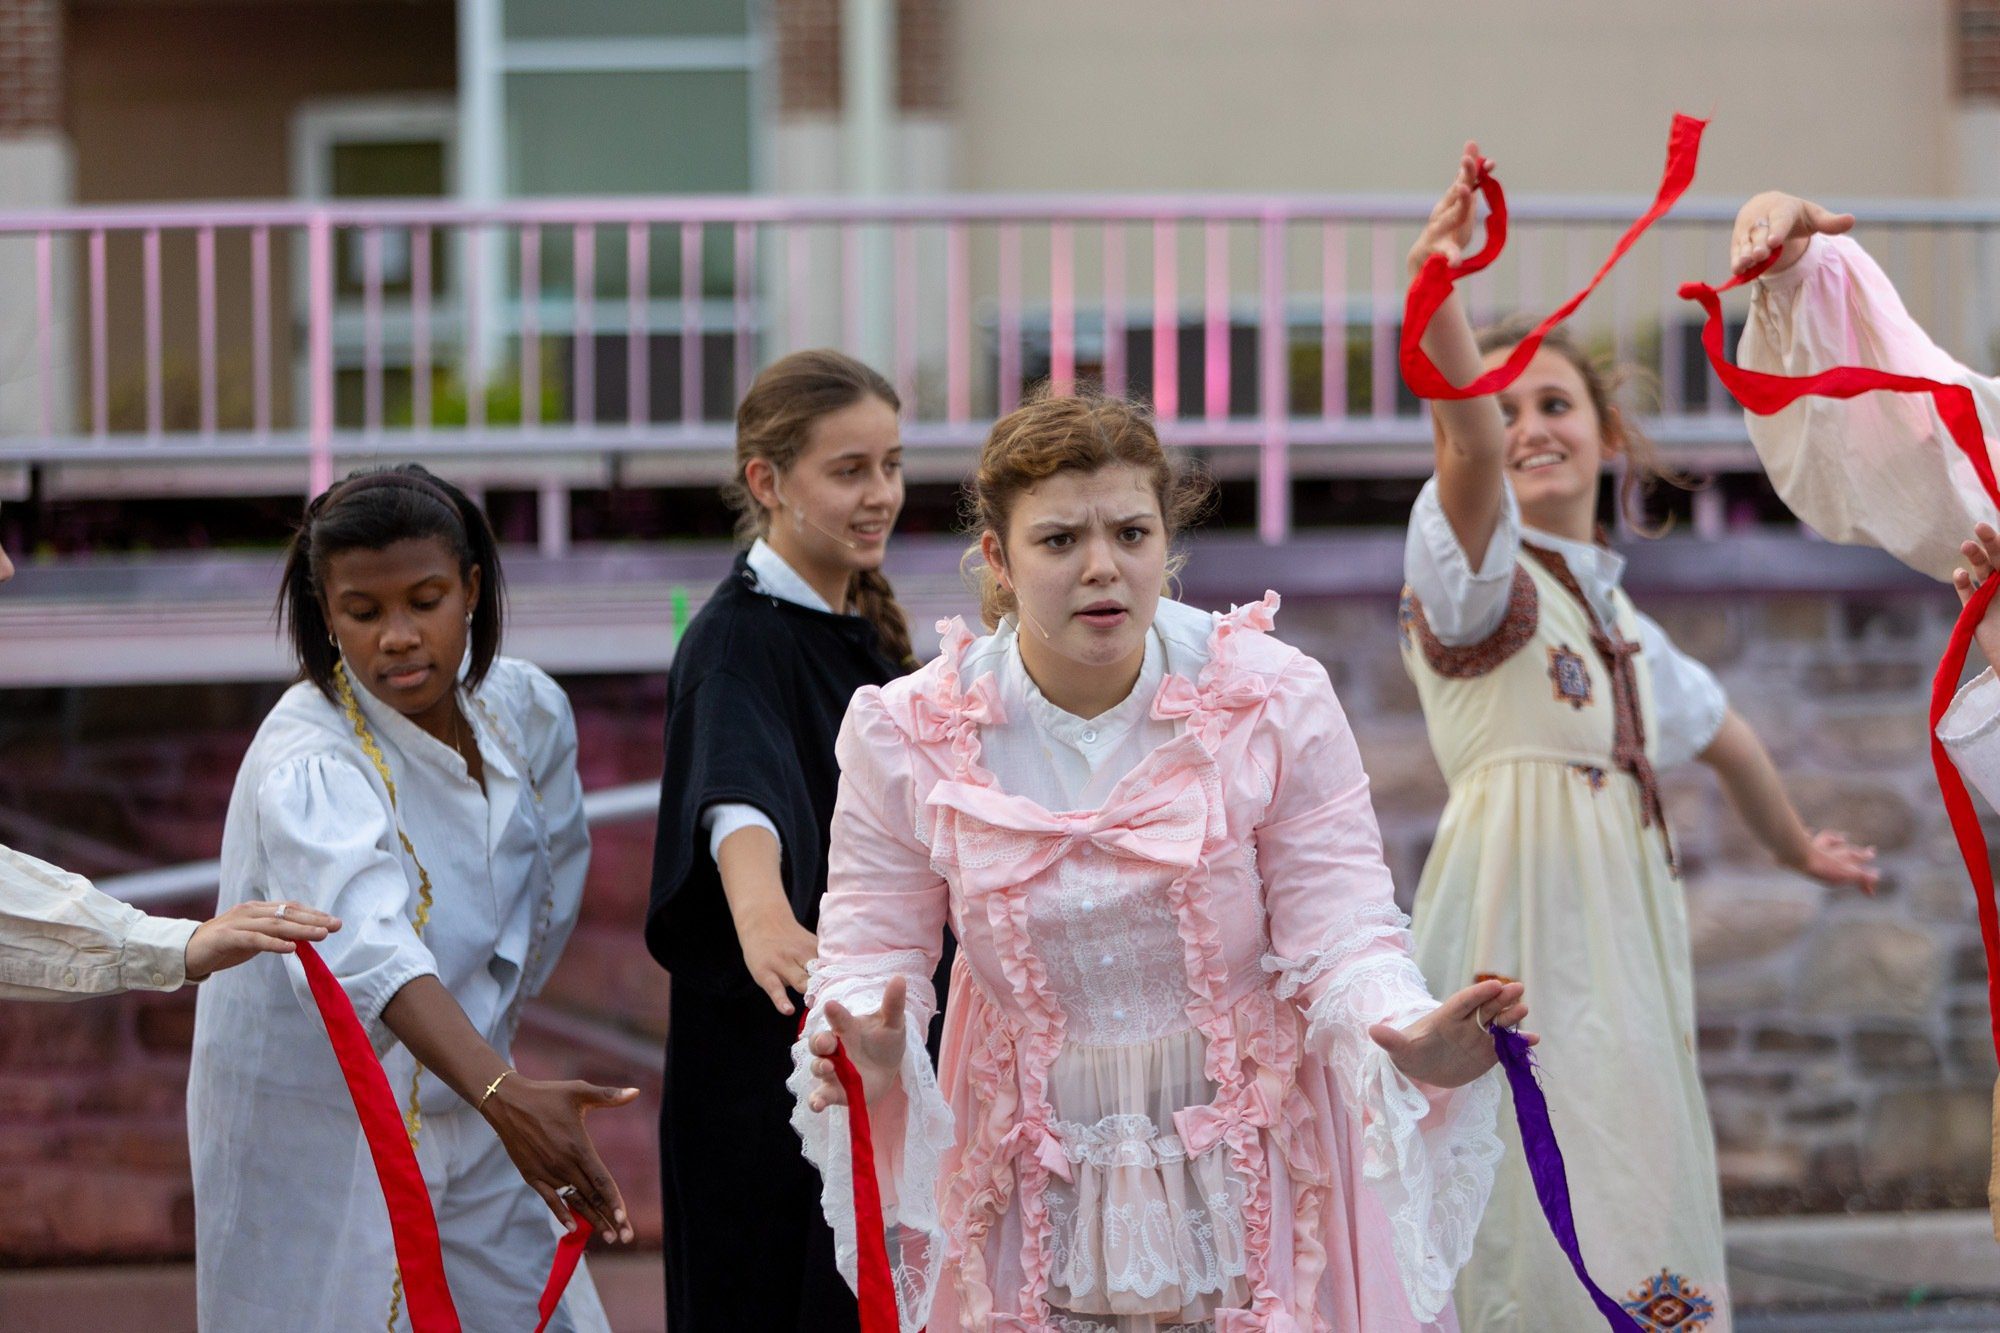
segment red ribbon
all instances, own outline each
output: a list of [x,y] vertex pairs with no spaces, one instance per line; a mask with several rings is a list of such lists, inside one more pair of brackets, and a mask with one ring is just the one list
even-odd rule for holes
[[[1506,241],[1508,214],[1501,185],[1482,165],[1477,184],[1489,207],[1484,244],[1477,253],[1455,265],[1436,253],[1428,257],[1408,293],[1400,350],[1402,374],[1414,393],[1426,399],[1464,399],[1493,394],[1518,380],[1549,331],[1576,311],[1644,232],[1671,208],[1694,178],[1704,121],[1676,114],[1670,134],[1666,167],[1651,207],[1625,230],[1590,282],[1542,320],[1511,352],[1505,362],[1461,387],[1452,385],[1422,348],[1422,338],[1459,278],[1481,271],[1498,257]],[[1588,1272],[1576,1229],[1562,1156],[1526,1043],[1516,1033],[1495,1028],[1495,1047],[1513,1090],[1516,1118],[1545,1222],[1612,1333],[1634,1333],[1638,1325],[1620,1303],[1605,1293]]]
[[[1700,341],[1717,376],[1746,410],[1770,415],[1807,395],[1844,399],[1875,391],[1920,392],[1930,395],[1957,448],[1967,457],[1989,498],[2000,508],[2000,494],[1972,392],[1967,386],[1862,367],[1836,366],[1807,376],[1791,377],[1744,369],[1725,360],[1720,294],[1760,276],[1779,258],[1776,252],[1755,268],[1716,287],[1695,281],[1680,286],[1680,297],[1698,302],[1707,313]],[[2000,586],[2000,579],[1989,577],[1963,608],[1933,680],[1930,714],[1931,756],[1948,818],[1972,883],[1988,969],[1989,1011],[1996,1052],[2000,1052],[2000,911],[1996,911],[1995,888],[1987,842],[1964,783],[1936,731],[1955,694],[1975,632]]]
[[1549,331],[1576,311],[1647,229],[1674,205],[1693,180],[1702,134],[1708,122],[1679,114],[1672,119],[1665,170],[1652,206],[1626,229],[1589,283],[1541,321],[1512,351],[1506,361],[1463,387],[1452,385],[1422,348],[1422,338],[1437,310],[1449,297],[1457,280],[1483,270],[1499,256],[1506,241],[1508,214],[1501,184],[1482,167],[1477,184],[1489,207],[1484,244],[1478,252],[1454,265],[1438,253],[1428,257],[1408,292],[1400,345],[1401,372],[1414,394],[1425,399],[1465,399],[1493,394],[1513,383],[1523,373]]
[[[1484,269],[1499,255],[1506,236],[1506,201],[1497,181],[1482,169],[1478,185],[1491,210],[1482,250],[1455,266],[1436,254],[1428,258],[1409,292],[1401,341],[1401,371],[1415,393],[1424,398],[1462,399],[1493,393],[1517,380],[1548,331],[1578,308],[1646,228],[1671,208],[1693,178],[1704,121],[1676,114],[1670,135],[1667,167],[1652,207],[1625,232],[1591,282],[1546,318],[1512,352],[1505,363],[1462,387],[1451,385],[1420,346],[1423,334],[1458,278]],[[1844,399],[1875,391],[1929,394],[1955,445],[1968,460],[1990,500],[2000,508],[2000,492],[1973,396],[1966,386],[1857,366],[1836,366],[1810,375],[1791,377],[1744,369],[1726,361],[1720,295],[1763,274],[1779,257],[1775,253],[1757,267],[1716,287],[1695,281],[1681,285],[1680,296],[1698,302],[1707,314],[1700,338],[1707,358],[1722,383],[1746,410],[1767,416],[1808,395]],[[1975,632],[2000,588],[2000,578],[1988,578],[1963,608],[1933,680],[1930,719],[1932,759],[1946,812],[1973,887],[1988,971],[1989,1008],[1995,1051],[2000,1054],[2000,914],[1988,846],[1964,782],[1936,733],[1956,691]],[[2000,1237],[2000,1164],[1996,1164],[1993,1201],[1996,1235]],[[2000,1158],[2000,1113],[1996,1113],[1996,1158]]]
[[[349,998],[311,944],[300,940],[297,952],[370,1149],[388,1212],[412,1333],[460,1333],[461,1326],[445,1277],[439,1235],[431,1202],[401,1113],[382,1066]],[[589,1228],[574,1213],[569,1231],[559,1240],[550,1276],[537,1307],[542,1318],[534,1333],[543,1333],[573,1275],[589,1238]]]
[[[829,1058],[846,1098],[849,1111],[849,1148],[857,1237],[857,1294],[860,1333],[901,1333],[895,1286],[886,1248],[886,1226],[877,1176],[872,1132],[862,1077],[838,1039]],[[803,1034],[808,1013],[801,1011],[798,1031]]]

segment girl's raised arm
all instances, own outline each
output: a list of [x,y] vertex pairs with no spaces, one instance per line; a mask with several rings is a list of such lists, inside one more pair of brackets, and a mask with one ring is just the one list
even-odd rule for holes
[[[1460,400],[1437,400],[1432,403],[1439,499],[1459,543],[1475,564],[1483,558],[1502,515],[1506,432],[1497,402],[1491,396]],[[1433,210],[1407,260],[1412,281],[1434,252],[1456,262],[1471,236],[1479,170],[1484,162],[1475,141],[1466,143],[1453,182]],[[1445,376],[1457,384],[1469,383],[1482,372],[1482,359],[1461,299],[1455,291],[1441,306],[1426,331],[1422,346]]]

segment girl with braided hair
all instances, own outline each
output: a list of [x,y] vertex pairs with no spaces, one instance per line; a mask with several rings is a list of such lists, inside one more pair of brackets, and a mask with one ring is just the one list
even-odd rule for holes
[[[467,1329],[531,1329],[556,1236],[572,1210],[607,1240],[632,1237],[620,1194],[582,1123],[588,1110],[631,1102],[637,1090],[533,1079],[513,1069],[509,1052],[522,1004],[546,982],[577,917],[589,855],[571,709],[562,689],[532,664],[500,656],[503,578],[487,520],[462,492],[416,465],[353,474],[313,502],[289,550],[279,607],[303,676],[264,720],[241,766],[223,831],[221,905],[289,895],[339,916],[346,927],[319,947],[375,1045],[404,1113],[441,1235],[444,1266]],[[189,1090],[200,1326],[215,1333],[328,1333],[409,1327],[387,1209],[356,1114],[297,959],[261,959],[206,982],[199,997]],[[609,1326],[587,1272],[579,1269],[549,1327],[569,1333],[600,1333]]]
[[834,350],[788,354],[759,373],[737,410],[736,476],[725,492],[748,547],[687,628],[670,670],[663,784],[646,940],[673,980],[660,1139],[669,1325],[679,1333],[755,1329],[762,1333],[835,1333],[857,1327],[857,1304],[835,1268],[833,1238],[817,1207],[818,1183],[790,1127],[789,1052],[816,942],[838,770],[833,746],[854,692],[889,682],[912,665],[909,629],[880,566],[904,499],[897,394],[875,370]]

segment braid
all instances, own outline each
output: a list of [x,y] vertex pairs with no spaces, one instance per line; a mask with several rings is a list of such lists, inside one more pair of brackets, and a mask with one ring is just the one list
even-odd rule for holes
[[856,571],[849,589],[849,600],[853,613],[867,619],[875,628],[883,654],[904,669],[916,666],[906,613],[896,599],[892,585],[880,569]]

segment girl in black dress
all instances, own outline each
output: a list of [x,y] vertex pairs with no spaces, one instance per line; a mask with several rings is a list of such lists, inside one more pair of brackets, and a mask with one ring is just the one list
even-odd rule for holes
[[788,355],[759,374],[737,411],[736,479],[725,491],[751,544],[688,627],[670,670],[663,784],[646,940],[672,978],[661,1137],[667,1304],[673,1333],[833,1333],[857,1327],[855,1299],[835,1267],[832,1237],[819,1208],[819,1181],[789,1124],[793,1101],[785,1086],[825,880],[825,858],[838,778],[833,745],[850,698],[861,686],[882,684],[914,666],[907,622],[881,569],[886,543],[904,501],[897,395],[879,373],[835,351]]

